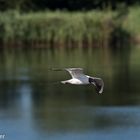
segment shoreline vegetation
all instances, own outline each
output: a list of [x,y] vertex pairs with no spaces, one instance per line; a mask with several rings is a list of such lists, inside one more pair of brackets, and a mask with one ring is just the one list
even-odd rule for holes
[[60,47],[67,46],[75,46],[82,47],[86,46],[95,47],[106,47],[114,45],[118,46],[122,46],[124,44],[129,43],[140,43],[140,21],[139,17],[140,13],[140,7],[136,7],[122,8],[117,11],[107,10],[95,10],[83,12],[79,11],[74,12],[62,11],[50,11],[48,10],[40,12],[32,12],[24,13],[14,10],[10,11],[0,12],[0,40],[1,46],[6,46],[14,44],[17,44],[18,46],[27,45],[27,44],[33,46],[41,45],[45,47],[51,47],[56,46]]

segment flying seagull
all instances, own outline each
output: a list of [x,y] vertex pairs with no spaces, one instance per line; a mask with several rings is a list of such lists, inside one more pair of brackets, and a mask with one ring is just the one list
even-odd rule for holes
[[82,85],[93,84],[95,87],[97,92],[101,94],[103,91],[104,87],[104,83],[102,79],[101,78],[93,77],[86,75],[83,73],[83,69],[81,68],[68,68],[60,69],[54,68],[51,70],[57,71],[61,71],[63,70],[68,71],[72,78],[73,79],[65,80],[66,81],[61,81],[62,84],[69,84]]

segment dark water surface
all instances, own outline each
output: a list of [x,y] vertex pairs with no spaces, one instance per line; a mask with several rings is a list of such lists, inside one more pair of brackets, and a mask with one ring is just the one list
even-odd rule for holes
[[[0,50],[0,135],[5,135],[4,139],[9,140],[32,140],[94,140],[119,140],[123,139],[132,140],[140,140],[140,61],[140,47],[136,48],[112,49],[105,48],[99,49],[98,48],[92,49],[53,49],[26,49],[22,50],[18,49],[4,50]],[[103,95],[97,95],[93,86],[84,86],[62,85],[58,82],[61,80],[69,79],[70,77],[68,73],[64,71],[62,72],[56,72],[48,70],[53,67],[57,68],[70,67],[80,67],[84,68],[86,74],[103,78],[105,83],[105,89]]]

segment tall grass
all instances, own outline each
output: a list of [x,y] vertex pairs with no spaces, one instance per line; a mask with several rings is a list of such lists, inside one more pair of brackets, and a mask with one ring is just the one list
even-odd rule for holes
[[18,43],[25,44],[23,43],[38,44],[49,44],[52,46],[55,44],[59,45],[57,46],[62,46],[66,45],[70,46],[74,44],[78,46],[84,46],[82,45],[87,44],[90,46],[105,46],[109,44],[114,28],[116,28],[114,20],[115,15],[116,17],[116,12],[106,11],[101,11],[79,12],[71,12],[57,11],[53,12],[49,11],[33,13],[34,12],[26,13],[21,13],[17,11],[6,11],[8,12],[0,13],[0,41],[4,43]]
[[131,33],[133,40],[139,43],[140,43],[140,6],[133,6],[135,7],[130,7],[129,10],[129,14],[127,18],[123,24],[123,28],[129,32]]

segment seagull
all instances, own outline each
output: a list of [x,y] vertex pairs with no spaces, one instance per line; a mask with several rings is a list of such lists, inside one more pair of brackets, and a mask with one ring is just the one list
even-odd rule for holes
[[93,77],[86,75],[83,73],[83,69],[81,68],[66,68],[60,69],[56,68],[52,68],[52,70],[56,71],[60,71],[64,70],[68,72],[70,73],[68,74],[70,74],[72,78],[68,80],[62,81],[60,82],[63,84],[69,84],[80,85],[84,85],[93,84],[95,87],[96,90],[100,95],[103,91],[104,87],[104,83],[102,79],[101,78]]

